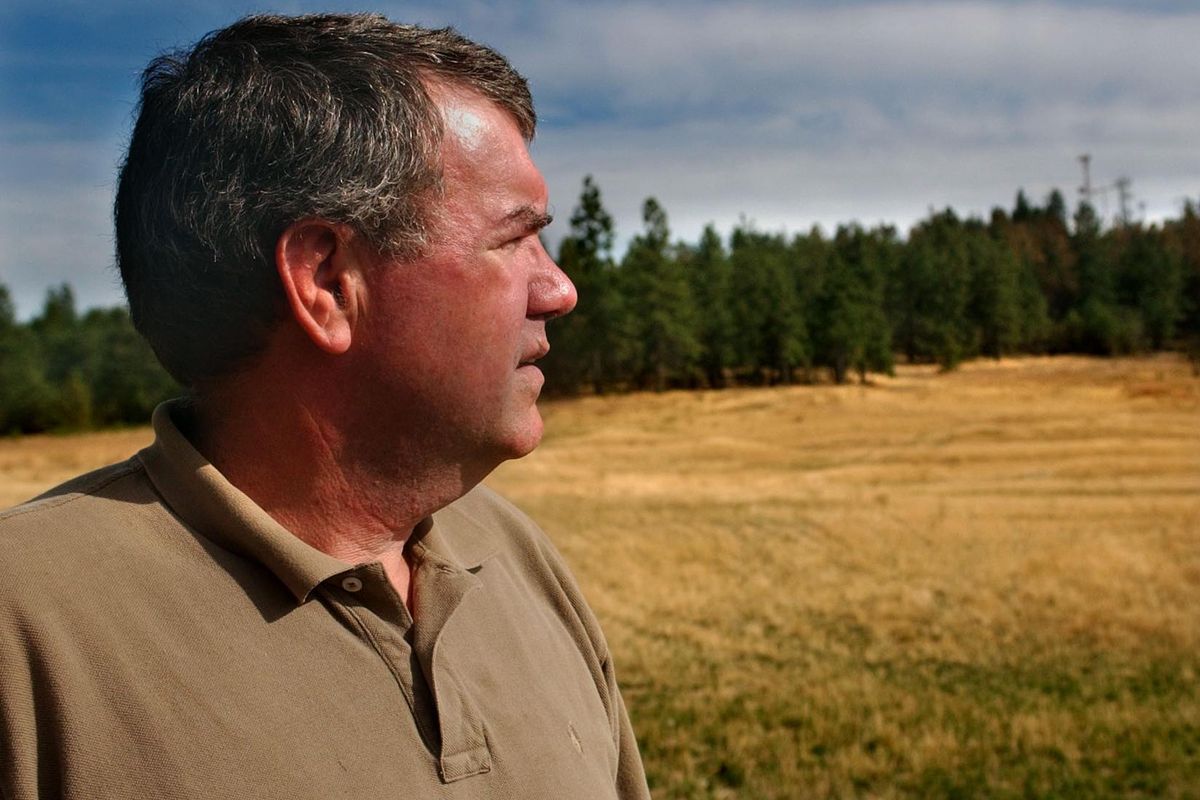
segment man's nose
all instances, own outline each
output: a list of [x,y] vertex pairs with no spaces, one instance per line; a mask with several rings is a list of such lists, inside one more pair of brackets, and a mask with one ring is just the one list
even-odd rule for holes
[[570,312],[577,304],[577,292],[574,284],[543,248],[537,269],[530,282],[527,317],[546,320],[562,316]]

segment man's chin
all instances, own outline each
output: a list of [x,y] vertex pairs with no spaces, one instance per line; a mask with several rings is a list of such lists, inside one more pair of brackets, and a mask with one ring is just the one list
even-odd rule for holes
[[526,420],[508,441],[508,452],[507,459],[515,459],[523,457],[534,451],[541,442],[544,432],[544,423],[537,407],[532,406]]

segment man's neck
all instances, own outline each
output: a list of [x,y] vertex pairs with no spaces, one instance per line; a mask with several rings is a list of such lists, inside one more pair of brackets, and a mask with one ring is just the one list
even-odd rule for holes
[[433,448],[391,441],[383,464],[377,442],[365,442],[333,414],[318,416],[297,396],[268,398],[261,395],[251,400],[227,397],[205,399],[196,403],[194,425],[189,434],[196,447],[226,478],[280,524],[309,545],[349,564],[381,562],[400,598],[409,596],[410,573],[405,546],[421,521],[467,492],[484,476],[472,479],[459,463],[437,463],[428,457]]

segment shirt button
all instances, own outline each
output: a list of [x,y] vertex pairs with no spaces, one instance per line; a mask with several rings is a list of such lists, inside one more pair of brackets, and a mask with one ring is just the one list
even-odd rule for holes
[[347,591],[353,593],[357,592],[362,589],[362,581],[358,577],[350,576],[343,579],[341,583],[342,588]]

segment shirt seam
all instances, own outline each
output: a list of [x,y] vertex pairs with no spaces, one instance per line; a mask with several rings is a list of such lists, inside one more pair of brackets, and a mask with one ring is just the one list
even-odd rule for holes
[[139,463],[130,463],[135,459],[131,459],[121,466],[117,474],[108,477],[83,489],[55,497],[45,497],[35,498],[23,504],[8,510],[0,514],[0,521],[19,518],[25,515],[39,511],[58,508],[85,497],[93,497],[105,488],[138,472],[144,472],[144,466]]
[[[453,758],[474,753],[477,751],[483,751],[490,755],[491,750],[486,733],[486,726],[480,726],[484,728],[484,742],[479,744],[463,748],[451,753],[443,753],[441,758],[446,759]],[[470,773],[474,775],[480,773]]]

